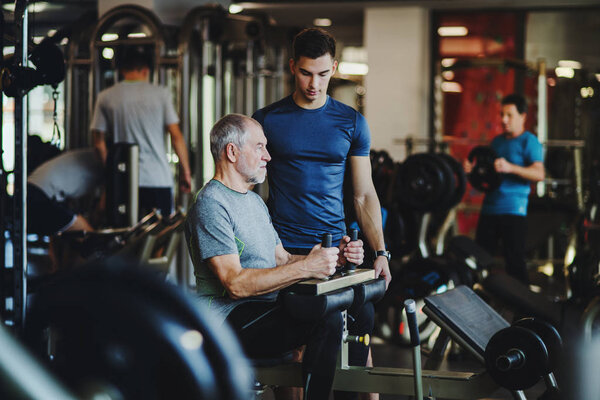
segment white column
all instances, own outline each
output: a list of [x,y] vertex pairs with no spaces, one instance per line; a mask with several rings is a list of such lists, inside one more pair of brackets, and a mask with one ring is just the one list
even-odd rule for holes
[[374,7],[365,9],[365,25],[364,30],[365,44],[368,54],[369,72],[365,79],[366,93],[366,102],[365,113],[372,132],[372,150],[386,149],[394,159],[400,161],[405,157],[403,145],[395,143],[398,139],[403,139],[409,136],[420,138],[428,137],[429,111],[430,64],[429,13],[427,9],[416,7]]

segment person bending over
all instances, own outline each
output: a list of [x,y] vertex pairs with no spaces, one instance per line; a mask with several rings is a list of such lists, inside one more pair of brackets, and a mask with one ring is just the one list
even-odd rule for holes
[[[495,253],[500,240],[503,244],[506,273],[525,283],[529,283],[525,258],[525,247],[527,235],[527,222],[526,217],[531,183],[543,180],[545,176],[542,147],[536,136],[524,128],[527,115],[527,105],[524,96],[512,94],[505,97],[502,101],[501,113],[503,132],[494,138],[490,145],[495,151],[498,157],[494,162],[495,171],[506,175],[499,188],[485,195],[476,232],[476,242],[491,254]],[[464,165],[465,172],[470,173],[474,166],[466,159]]]
[[[93,227],[85,217],[73,211],[70,206],[71,202],[91,194],[103,183],[104,171],[100,158],[92,148],[67,151],[41,164],[27,178],[27,232],[36,234],[50,236],[69,231],[94,231]],[[59,268],[53,237],[51,238],[49,252],[53,269]]]
[[317,321],[309,322],[298,320],[289,315],[276,301],[279,290],[307,278],[326,278],[334,273],[336,266],[349,261],[360,265],[364,257],[361,241],[351,242],[349,237],[342,238],[339,247],[325,248],[315,244],[307,256],[292,255],[285,250],[271,222],[267,207],[259,196],[251,190],[255,184],[263,182],[266,175],[266,165],[271,158],[266,148],[267,142],[261,127],[254,119],[232,113],[218,121],[210,132],[211,152],[215,161],[216,174],[199,192],[188,214],[185,226],[186,239],[193,263],[199,295],[207,304],[232,326],[238,336],[247,355],[252,358],[274,357],[303,345],[307,347],[302,362],[305,399],[327,399],[332,385],[343,326],[341,312],[332,313]]

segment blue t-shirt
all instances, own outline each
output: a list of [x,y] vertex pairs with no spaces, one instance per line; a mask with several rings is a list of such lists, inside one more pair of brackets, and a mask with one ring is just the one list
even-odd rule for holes
[[311,110],[302,108],[295,104],[291,95],[256,112],[253,116],[262,126],[268,141],[267,148],[272,158],[268,165],[269,198],[268,204],[274,226],[279,234],[284,247],[301,248],[309,248],[320,242],[323,233],[332,233],[334,242],[340,240],[345,231],[343,200],[343,184],[346,165],[350,156],[368,156],[370,148],[370,132],[365,118],[354,109],[328,96],[325,105],[318,109]]
[[[502,183],[498,189],[486,195],[483,204],[481,214],[504,214],[525,216],[527,214],[528,198],[530,191],[530,182],[515,175],[507,174],[504,178]],[[504,158],[509,162],[521,166],[528,166],[534,163],[543,161],[543,151],[540,143],[535,135],[527,131],[515,138],[508,138],[503,134],[496,136],[491,143],[491,147],[495,150],[498,156]]]

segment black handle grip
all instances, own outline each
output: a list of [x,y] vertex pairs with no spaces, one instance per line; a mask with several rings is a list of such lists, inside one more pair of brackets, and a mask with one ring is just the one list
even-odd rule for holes
[[407,299],[404,303],[409,329],[411,344],[414,348],[415,347],[420,345],[420,340],[419,333],[416,316],[416,302],[412,299]]
[[321,241],[322,248],[328,248],[332,247],[332,235],[329,233],[325,233],[322,237],[322,243]]
[[[358,240],[358,231],[357,229],[353,229],[350,231],[350,235],[351,241],[355,241]],[[349,262],[347,262],[346,265],[346,270],[348,270],[352,271],[356,269],[356,264]]]

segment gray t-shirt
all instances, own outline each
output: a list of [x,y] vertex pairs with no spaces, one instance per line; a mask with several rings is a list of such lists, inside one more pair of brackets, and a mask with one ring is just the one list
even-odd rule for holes
[[103,165],[93,149],[79,149],[65,152],[58,156],[47,161],[36,168],[28,177],[27,182],[38,187],[50,198],[60,202],[70,199],[77,199],[91,192],[102,183],[104,172]]
[[197,194],[195,202],[189,210],[185,226],[186,240],[194,266],[198,293],[208,304],[210,308],[218,312],[223,319],[238,305],[246,301],[258,299],[263,300],[275,300],[278,293],[274,292],[260,296],[236,300],[231,299],[218,279],[211,270],[206,260],[215,256],[233,254],[238,254],[242,268],[272,268],[276,266],[275,250],[280,241],[278,236],[272,225],[267,208],[260,196],[253,192],[241,193],[228,188],[220,182],[212,179]]
[[147,82],[139,81],[122,81],[109,88],[102,91],[98,96],[90,129],[106,132],[111,134],[115,143],[120,142],[137,143],[139,147],[139,187],[173,187],[173,177],[166,158],[165,135],[167,126],[179,122],[178,116],[175,111],[171,95],[166,88],[153,85]]

